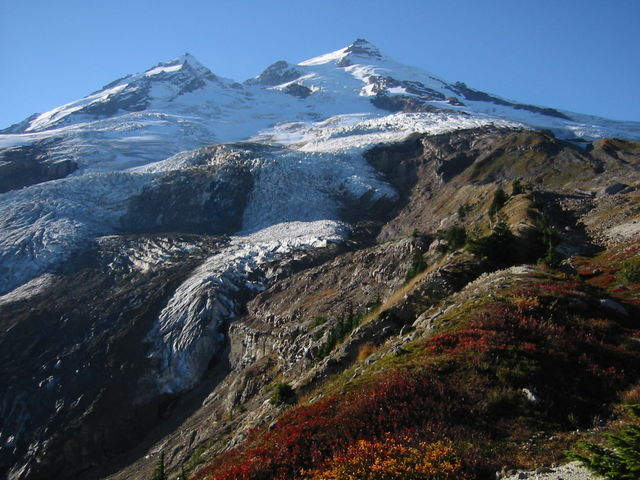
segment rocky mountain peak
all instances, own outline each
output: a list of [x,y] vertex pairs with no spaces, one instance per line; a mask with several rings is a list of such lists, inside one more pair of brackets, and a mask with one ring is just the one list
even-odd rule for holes
[[294,80],[302,75],[302,73],[292,65],[283,60],[280,60],[267,67],[262,73],[257,76],[247,80],[244,83],[248,85],[254,85],[273,86]]
[[167,62],[162,62],[147,70],[142,74],[135,74],[130,77],[132,80],[136,81],[149,79],[153,81],[160,80],[170,80],[177,79],[181,82],[185,81],[188,77],[194,80],[201,79],[205,79],[215,81],[217,78],[210,70],[199,62],[195,57],[188,53],[186,53]]
[[346,48],[345,53],[350,54],[361,56],[365,56],[377,59],[382,59],[383,56],[379,49],[373,44],[367,40],[362,38],[357,38],[353,43]]

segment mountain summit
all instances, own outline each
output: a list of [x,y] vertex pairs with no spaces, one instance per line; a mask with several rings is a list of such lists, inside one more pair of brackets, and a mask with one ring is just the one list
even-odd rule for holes
[[350,56],[359,57],[365,61],[370,60],[382,60],[383,56],[376,46],[364,39],[358,38],[350,45],[339,50],[303,61],[299,65],[309,66],[312,65],[319,65],[331,62],[335,62],[340,66],[345,67],[351,65]]
[[152,478],[153,469],[191,478],[309,480],[336,477],[357,454],[358,467],[379,459],[423,469],[411,478],[433,477],[432,466],[449,468],[446,478],[483,478],[531,453],[533,465],[558,445],[532,443],[568,438],[614,412],[616,398],[632,397],[640,363],[637,345],[638,266],[640,183],[640,123],[612,121],[508,100],[396,61],[360,38],[347,47],[295,64],[279,60],[244,84],[218,76],[188,54],[113,81],[98,91],[0,132],[0,383],[0,477],[16,480],[103,478]]
[[377,47],[370,42],[365,39],[357,38],[351,45],[346,48],[346,53],[380,59],[382,58],[382,54],[380,52]]

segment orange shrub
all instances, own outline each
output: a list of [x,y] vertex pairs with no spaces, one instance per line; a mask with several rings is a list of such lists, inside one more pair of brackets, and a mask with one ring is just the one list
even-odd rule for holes
[[363,361],[376,351],[377,349],[376,345],[372,342],[368,342],[360,346],[360,347],[358,351],[358,361],[361,362]]
[[397,438],[387,435],[383,441],[359,440],[350,446],[343,452],[331,458],[324,469],[306,472],[311,480],[463,480],[467,478],[462,469],[462,465],[453,448],[447,443],[441,441],[433,443],[419,442],[414,442],[407,438]]

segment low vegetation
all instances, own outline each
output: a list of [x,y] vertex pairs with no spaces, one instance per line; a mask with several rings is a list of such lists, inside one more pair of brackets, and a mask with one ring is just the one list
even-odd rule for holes
[[274,388],[269,400],[272,405],[277,406],[287,403],[291,403],[295,397],[295,393],[293,389],[289,384],[285,383],[278,383]]
[[620,280],[628,284],[636,284],[640,283],[640,256],[636,256],[623,262],[621,267],[618,273]]
[[574,279],[540,270],[516,280],[510,279],[486,298],[470,297],[441,317],[435,335],[406,345],[402,354],[386,356],[368,366],[353,382],[349,372],[332,379],[320,398],[288,409],[269,429],[253,429],[245,443],[221,456],[198,474],[196,478],[225,479],[302,479],[313,480],[347,478],[429,479],[476,478],[488,476],[505,465],[531,467],[539,462],[558,461],[558,444],[548,448],[544,442],[534,444],[524,457],[519,445],[540,429],[557,438],[567,438],[566,448],[575,429],[591,427],[594,417],[606,417],[618,393],[637,381],[640,353],[637,343],[629,341],[629,332],[597,308],[585,311],[574,306],[588,296],[591,287]]
[[407,480],[416,479],[451,480],[465,480],[469,477],[462,471],[462,463],[459,457],[459,453],[449,444],[444,442],[435,442],[431,443],[415,441],[410,434],[399,437],[388,435],[380,441],[359,440],[350,446],[344,451],[334,456],[327,462],[327,466],[321,469],[304,472],[306,476],[312,480]]
[[427,268],[427,265],[423,257],[423,253],[419,250],[416,250],[412,257],[411,264],[407,272],[405,279],[406,283],[412,279]]
[[343,341],[354,329],[358,327],[364,318],[364,314],[357,314],[351,311],[345,317],[341,317],[332,327],[328,329],[325,340],[313,354],[315,361],[320,361],[332,352],[336,345]]

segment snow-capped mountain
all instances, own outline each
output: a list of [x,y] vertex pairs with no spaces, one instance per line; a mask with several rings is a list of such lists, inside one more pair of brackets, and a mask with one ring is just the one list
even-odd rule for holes
[[[475,122],[505,121],[537,128],[547,128],[564,138],[581,137],[589,139],[611,136],[633,139],[640,138],[638,122],[619,122],[509,101],[471,88],[462,83],[452,83],[423,70],[397,63],[365,40],[359,39],[348,47],[293,65],[283,61],[276,62],[259,75],[241,84],[215,75],[189,54],[112,82],[91,95],[28,119],[1,132],[0,149],[21,148],[21,153],[10,155],[5,149],[4,160],[12,164],[13,170],[22,171],[27,160],[46,165],[72,161],[82,172],[122,169],[161,160],[180,151],[215,143],[244,140],[257,136],[282,144],[314,142],[327,124],[361,129],[371,136],[364,144],[375,143],[377,133],[398,132],[398,138],[414,131],[439,130],[443,122],[454,128]],[[24,184],[34,179],[26,178]]]
[[[28,478],[67,447],[55,442],[102,411],[95,405],[155,405],[194,387],[225,344],[225,330],[249,299],[303,266],[345,248],[371,222],[380,224],[401,196],[364,157],[365,150],[382,143],[403,141],[415,133],[435,134],[464,129],[496,131],[525,128],[546,128],[563,138],[590,140],[607,136],[640,139],[640,123],[614,121],[513,102],[396,62],[361,38],[345,48],[294,65],[280,60],[243,84],[217,76],[188,54],[113,82],[82,99],[29,118],[0,132],[0,304],[7,364],[18,361],[20,376],[11,370],[4,379],[12,386],[0,401],[0,472],[10,469],[10,478]],[[102,439],[86,451],[102,449]],[[121,394],[123,382],[132,387]]]

